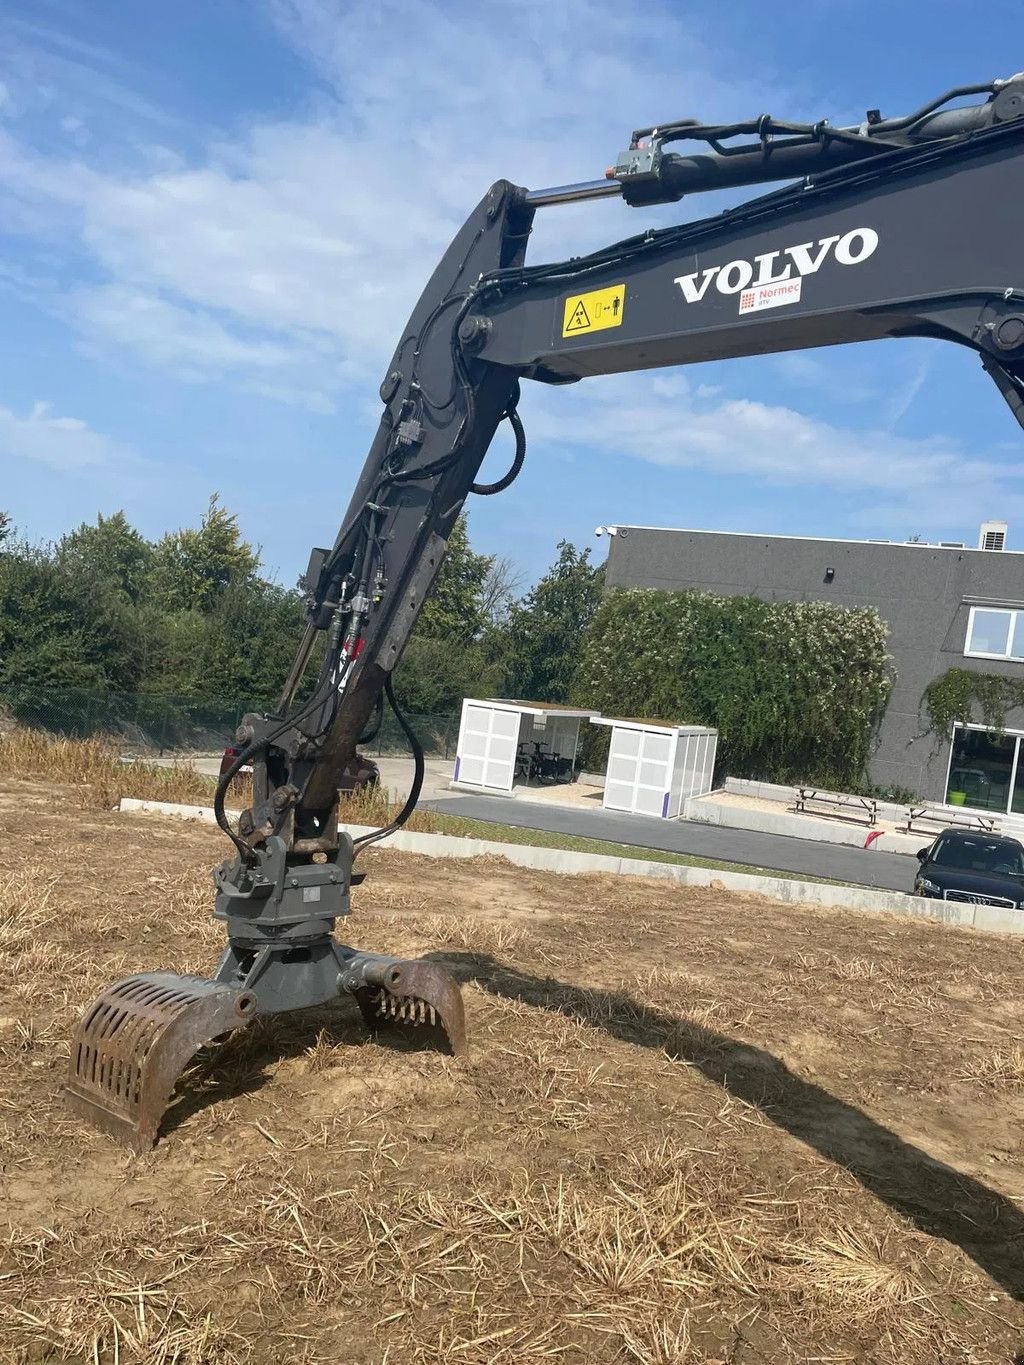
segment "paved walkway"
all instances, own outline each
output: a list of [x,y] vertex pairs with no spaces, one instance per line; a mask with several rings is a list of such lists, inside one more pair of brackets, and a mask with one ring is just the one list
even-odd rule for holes
[[725,827],[620,814],[599,809],[585,810],[509,799],[461,794],[457,797],[423,802],[428,808],[450,815],[685,854],[801,875],[810,875],[858,885],[910,892],[917,864],[913,857]]
[[[414,771],[412,756],[387,756],[379,757],[373,754],[371,748],[366,751],[368,757],[372,757],[380,769],[382,786],[402,801],[408,793]],[[453,759],[426,758],[425,775],[422,797],[423,803],[432,798],[447,796],[453,768]],[[221,754],[192,757],[186,760],[170,755],[150,760],[164,766],[173,766],[179,762],[187,762],[201,773],[216,776],[220,772]]]

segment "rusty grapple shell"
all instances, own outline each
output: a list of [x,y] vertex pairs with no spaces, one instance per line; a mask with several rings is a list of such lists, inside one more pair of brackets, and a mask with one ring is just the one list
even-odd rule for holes
[[191,975],[155,972],[135,974],[105,989],[81,1017],[72,1041],[69,1077],[64,1091],[70,1105],[80,1116],[139,1153],[155,1145],[159,1125],[178,1078],[191,1056],[204,1044],[244,1026],[256,1013],[257,1002],[254,993]]
[[456,1057],[465,1056],[468,1050],[464,1005],[459,985],[452,975],[439,965],[421,960],[394,961],[389,960],[371,964],[362,970],[363,985],[354,992],[368,1028],[375,1033],[384,1023],[428,1027],[446,1039],[452,1053]]

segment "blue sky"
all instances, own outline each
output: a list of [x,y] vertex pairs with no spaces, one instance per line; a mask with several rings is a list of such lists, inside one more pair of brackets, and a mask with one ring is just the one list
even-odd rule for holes
[[[7,0],[0,16],[0,286],[6,323],[0,339],[0,501],[27,537],[44,540],[119,507],[149,536],[195,521],[216,489],[286,583],[304,568],[310,545],[331,543],[377,422],[379,380],[415,298],[457,226],[496,177],[535,187],[597,177],[639,125],[683,117],[742,118],[761,113],[855,123],[869,106],[900,114],[953,85],[1009,75],[1024,65],[1024,17],[1018,0],[989,0],[981,8],[947,0],[893,0],[879,12],[845,0],[771,9],[753,0],[625,6],[612,0],[196,0],[127,6],[113,0]],[[619,522],[781,533],[972,539],[982,517],[1006,516],[1012,547],[1024,546],[1024,437],[971,354],[938,343],[905,340],[595,380],[555,393],[528,384],[522,410],[532,437],[526,471],[506,495],[470,502],[473,543],[538,574],[562,537],[593,546],[596,524]],[[719,209],[721,199],[646,214],[612,202],[547,211],[539,217],[530,259],[565,257],[642,229]]]

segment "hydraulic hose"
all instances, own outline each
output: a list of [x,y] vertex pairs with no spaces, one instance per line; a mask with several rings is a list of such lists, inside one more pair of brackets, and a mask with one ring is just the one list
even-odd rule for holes
[[409,743],[414,759],[414,777],[408,797],[401,811],[387,826],[355,839],[355,857],[365,847],[384,838],[398,830],[407,821],[418,801],[425,775],[425,758],[422,746],[396,701],[393,690],[392,675],[388,674],[384,688],[387,699]]
[[247,762],[288,728],[302,720],[328,699],[329,694],[322,686],[317,688],[310,700],[293,716],[289,716],[275,729],[267,735],[243,748],[227,770],[220,777],[215,793],[213,806],[217,824],[233,843],[242,861],[252,866],[254,859],[253,850],[239,838],[231,827],[225,812],[225,796],[232,780]]
[[470,492],[480,495],[487,496],[502,492],[514,482],[521,470],[525,459],[527,445],[525,431],[516,407],[519,396],[519,389],[517,384],[515,393],[504,415],[511,425],[515,439],[515,452],[513,461],[507,473],[498,481],[488,484],[474,483],[470,485]]

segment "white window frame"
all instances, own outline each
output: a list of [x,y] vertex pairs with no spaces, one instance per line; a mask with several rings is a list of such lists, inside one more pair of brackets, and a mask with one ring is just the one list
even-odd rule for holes
[[950,783],[957,730],[977,731],[997,734],[1014,740],[1014,751],[1011,767],[1006,808],[1002,811],[989,807],[975,807],[967,806],[963,809],[983,811],[987,814],[1000,814],[1013,818],[1021,819],[1021,813],[1012,811],[1012,804],[1018,767],[1024,742],[1024,731],[1007,728],[994,730],[989,726],[973,723],[964,724],[957,722],[953,727],[947,759],[946,775],[944,787],[943,805],[947,801]]
[[[964,650],[964,656],[968,657],[1017,662],[1024,662],[1024,655],[1016,655],[1009,652],[1017,627],[1017,620],[1024,612],[994,604],[992,605],[979,605],[970,607]],[[1007,653],[997,653],[974,650],[970,647],[974,628],[975,615],[978,611],[989,613],[998,612],[1004,614],[1010,618],[1007,636]]]

